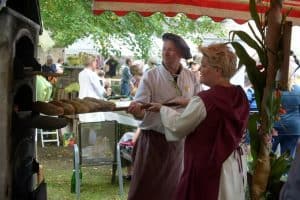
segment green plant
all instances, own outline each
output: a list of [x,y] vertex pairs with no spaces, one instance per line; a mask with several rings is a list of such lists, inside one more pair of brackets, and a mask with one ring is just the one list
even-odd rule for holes
[[[283,174],[287,173],[290,165],[290,160],[289,156],[284,154],[278,158],[270,153],[270,142],[266,140],[271,138],[273,125],[279,114],[280,106],[280,92],[275,77],[282,64],[283,58],[282,48],[283,28],[285,21],[285,16],[282,17],[280,13],[281,6],[281,2],[274,0],[270,1],[270,6],[266,12],[260,16],[257,11],[256,0],[250,0],[249,4],[251,16],[254,22],[255,27],[249,23],[248,24],[253,36],[243,31],[233,31],[230,33],[232,42],[231,43],[239,59],[239,66],[245,65],[248,76],[254,88],[258,110],[257,114],[250,115],[249,119],[248,128],[250,133],[251,143],[251,152],[253,159],[253,170],[251,194],[251,198],[255,200],[263,197],[268,198],[275,196],[273,191]],[[238,36],[242,41],[256,52],[259,58],[259,65],[248,53],[241,43],[233,40]]]
[[67,58],[68,62],[68,65],[75,66],[80,65],[80,58],[79,57],[74,55],[75,56],[70,56]]
[[68,93],[75,92],[79,92],[79,89],[80,87],[78,82],[72,82],[74,83],[70,83],[64,90]]

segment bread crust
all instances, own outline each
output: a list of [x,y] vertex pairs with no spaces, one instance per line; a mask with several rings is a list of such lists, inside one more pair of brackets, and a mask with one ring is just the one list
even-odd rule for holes
[[54,104],[49,103],[40,101],[35,101],[37,102],[33,102],[32,107],[32,111],[38,112],[46,115],[55,116],[63,115],[64,113],[64,109],[62,107],[54,105]]
[[67,103],[65,102],[55,100],[48,102],[50,103],[63,108],[64,110],[64,115],[71,115],[75,114],[75,109],[72,104]]

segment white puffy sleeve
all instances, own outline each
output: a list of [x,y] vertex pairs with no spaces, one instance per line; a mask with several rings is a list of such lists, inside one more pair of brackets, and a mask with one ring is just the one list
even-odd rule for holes
[[168,141],[176,141],[182,139],[193,131],[194,131],[197,126],[205,119],[207,114],[205,106],[201,98],[197,96],[193,96],[195,97],[192,97],[189,103],[182,113],[179,112],[169,107],[163,106],[161,107],[160,112],[161,117],[165,130],[165,136]]

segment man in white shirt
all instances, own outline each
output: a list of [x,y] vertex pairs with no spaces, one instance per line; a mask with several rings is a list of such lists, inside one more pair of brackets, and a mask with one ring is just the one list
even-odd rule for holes
[[128,112],[132,113],[135,117],[141,119],[142,123],[140,124],[141,132],[134,149],[134,168],[128,198],[130,200],[153,200],[162,200],[173,199],[178,181],[182,171],[183,145],[183,141],[173,142],[167,142],[164,135],[164,128],[159,113],[149,112],[142,109],[143,104],[152,102],[167,103],[177,97],[181,96],[186,98],[190,98],[197,94],[199,86],[195,76],[192,72],[182,66],[180,63],[181,58],[187,59],[191,58],[190,50],[185,41],[180,36],[170,33],[163,34],[163,49],[162,53],[163,61],[162,65],[147,71],[143,76],[135,97],[135,101],[131,103]]
[[82,99],[85,97],[92,97],[98,99],[102,99],[105,97],[106,93],[105,89],[103,84],[101,84],[100,79],[96,72],[95,72],[97,65],[96,57],[92,56],[88,56],[85,64],[85,68],[79,73],[79,83],[80,87],[79,94],[79,98]]

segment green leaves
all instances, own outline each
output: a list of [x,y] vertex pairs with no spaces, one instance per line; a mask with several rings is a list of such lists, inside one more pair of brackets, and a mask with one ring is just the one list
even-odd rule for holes
[[278,199],[279,194],[281,189],[284,182],[284,180],[282,180],[283,176],[287,174],[290,168],[292,160],[288,152],[285,153],[278,157],[277,156],[277,155],[273,153],[270,154],[270,164],[271,166],[270,175],[268,179],[268,183],[267,190],[265,195],[265,199],[268,200]]
[[[272,122],[276,121],[276,117],[280,114],[279,113],[278,114],[281,102],[281,98],[280,95],[276,95],[276,93],[280,93],[280,91],[276,91],[274,90],[270,95],[268,103],[267,107],[268,106],[270,111],[270,115],[269,117],[271,122]],[[271,129],[273,126],[273,124],[271,124]]]
[[289,169],[290,169],[291,165],[293,159],[291,157],[289,152],[286,152],[277,158],[275,154],[271,154],[271,170],[269,180],[270,183],[275,183],[280,181],[281,177],[285,174],[287,174]]
[[260,139],[258,131],[259,116],[258,113],[255,113],[249,116],[248,126],[248,130],[250,135],[250,137],[251,153],[253,160],[254,167],[258,156],[258,155],[260,147]]
[[263,34],[262,23],[261,23],[256,7],[256,0],[249,0],[249,6],[251,17],[254,21],[256,25],[256,27],[259,31],[262,36]]
[[[238,42],[231,42],[231,44],[235,50],[237,55],[239,59],[240,64],[241,66],[241,64],[246,66],[246,69],[249,79],[253,85],[255,92],[256,100],[258,108],[259,111],[260,109],[260,105],[262,97],[264,85],[265,85],[265,74],[264,72],[260,72],[258,68],[256,66],[256,61],[250,56],[242,45]],[[249,36],[247,37],[244,38],[249,38]],[[253,42],[253,41],[254,40],[250,41]],[[249,47],[251,45],[250,43]],[[247,39],[246,42],[247,44]]]
[[[230,33],[232,36],[232,41],[233,41],[235,36],[237,36],[243,41],[250,47],[254,49],[257,53],[260,59],[261,63],[263,66],[267,66],[267,60],[266,53],[264,48],[261,44],[261,43],[256,42],[250,35],[243,31],[231,31]],[[253,31],[252,32],[255,36],[255,32]],[[251,27],[250,23],[248,23],[249,25],[249,27]],[[256,39],[259,40],[257,36],[256,35]]]
[[[250,0],[249,5],[251,16],[255,23],[259,36],[249,22],[248,25],[252,33],[252,37],[247,33],[243,31],[234,31],[230,32],[232,41],[231,43],[234,48],[239,59],[240,65],[245,65],[246,69],[249,79],[253,85],[255,91],[255,95],[258,108],[259,111],[261,111],[261,105],[264,89],[266,82],[266,74],[268,63],[267,53],[264,40],[265,40],[264,34],[264,30],[256,8],[256,4],[255,0]],[[235,42],[234,40],[237,35],[242,41],[256,52],[259,58],[260,65],[257,66],[256,61],[248,53],[245,49],[240,42]]]
[[42,18],[45,29],[50,30],[57,46],[68,46],[78,39],[88,36],[91,36],[100,46],[100,53],[105,56],[112,54],[121,55],[120,48],[113,45],[114,40],[120,41],[129,46],[132,51],[136,54],[136,58],[142,58],[147,59],[150,53],[150,49],[152,45],[152,38],[159,37],[165,32],[172,32],[181,35],[197,44],[202,43],[203,34],[209,33],[213,33],[221,37],[225,35],[221,24],[213,22],[213,20],[207,17],[202,17],[197,20],[192,20],[188,18],[183,14],[179,14],[174,17],[166,17],[160,13],[156,13],[148,17],[143,17],[137,13],[131,12],[124,16],[120,17],[111,12],[107,11],[100,15],[94,16],[92,12],[92,0],[40,0]]

